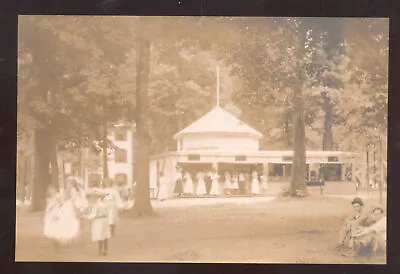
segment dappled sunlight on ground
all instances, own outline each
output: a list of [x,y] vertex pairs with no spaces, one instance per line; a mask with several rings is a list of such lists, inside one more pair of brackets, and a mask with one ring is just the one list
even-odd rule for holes
[[[335,264],[350,263],[385,263],[385,258],[378,257],[367,260],[340,256],[342,255],[333,249],[338,239],[338,231],[343,220],[351,210],[347,199],[314,195],[303,199],[262,197],[250,198],[213,199],[174,200],[153,203],[157,213],[157,217],[135,218],[128,213],[124,213],[118,226],[116,237],[109,242],[109,257],[97,257],[97,245],[90,242],[90,222],[85,222],[81,241],[64,248],[59,253],[55,253],[50,242],[43,237],[43,214],[23,212],[18,215],[18,245],[16,249],[16,260],[67,261],[101,261],[158,262],[162,261],[185,262],[243,262],[266,263],[330,263]],[[203,200],[201,205],[198,200]]]

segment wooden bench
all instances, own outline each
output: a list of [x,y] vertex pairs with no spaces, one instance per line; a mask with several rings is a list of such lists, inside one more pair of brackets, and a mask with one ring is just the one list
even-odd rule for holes
[[306,186],[309,187],[319,187],[320,189],[320,193],[322,196],[324,191],[325,185],[325,181],[315,180],[310,181],[312,180],[308,181],[306,181]]

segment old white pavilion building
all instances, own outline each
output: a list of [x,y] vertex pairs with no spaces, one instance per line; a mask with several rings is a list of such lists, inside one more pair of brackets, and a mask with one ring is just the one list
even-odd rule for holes
[[[256,170],[269,185],[273,184],[274,179],[287,182],[291,174],[293,151],[267,151],[259,150],[259,142],[263,135],[257,131],[217,105],[216,107],[193,123],[176,134],[174,138],[177,142],[177,151],[167,152],[151,157],[150,168],[151,187],[156,188],[159,172],[163,171],[169,182],[168,191],[170,196],[173,195],[176,166],[180,166],[184,172],[188,172],[195,178],[198,171],[208,171],[215,167],[222,179],[225,172],[242,172],[249,173]],[[353,162],[355,154],[337,151],[306,151],[306,159],[309,177],[312,173],[318,174],[323,167],[324,176],[327,181],[341,182],[353,188],[354,184],[353,179],[345,176],[346,174],[354,174],[354,166]]]

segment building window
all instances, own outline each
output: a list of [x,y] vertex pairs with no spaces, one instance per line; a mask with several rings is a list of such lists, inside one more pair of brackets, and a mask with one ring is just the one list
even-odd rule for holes
[[238,155],[239,156],[235,156],[235,161],[246,161],[247,159],[247,157],[246,156]]
[[118,163],[126,163],[127,161],[127,150],[123,149],[117,149],[115,152],[115,162]]
[[115,131],[114,136],[116,141],[126,141],[127,139],[127,131],[123,129],[119,129]]
[[117,185],[127,185],[127,174],[123,173],[119,173],[115,175],[115,181]]
[[188,155],[188,160],[191,161],[199,161],[200,159],[200,155],[194,154],[190,155]]

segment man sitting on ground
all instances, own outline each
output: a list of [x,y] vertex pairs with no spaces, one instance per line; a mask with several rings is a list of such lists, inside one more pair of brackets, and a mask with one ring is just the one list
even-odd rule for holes
[[338,244],[338,248],[348,248],[353,249],[354,245],[354,236],[357,229],[366,221],[367,217],[363,212],[364,203],[361,198],[357,197],[351,201],[354,210],[354,214],[347,218],[340,232],[340,238]]
[[373,208],[371,215],[371,219],[375,221],[375,223],[367,227],[361,227],[356,231],[354,236],[356,245],[356,252],[359,253],[367,251],[372,251],[372,254],[376,254],[376,252],[380,250],[385,251],[386,249],[386,237],[387,221],[387,217],[385,216],[383,208],[379,206]]

